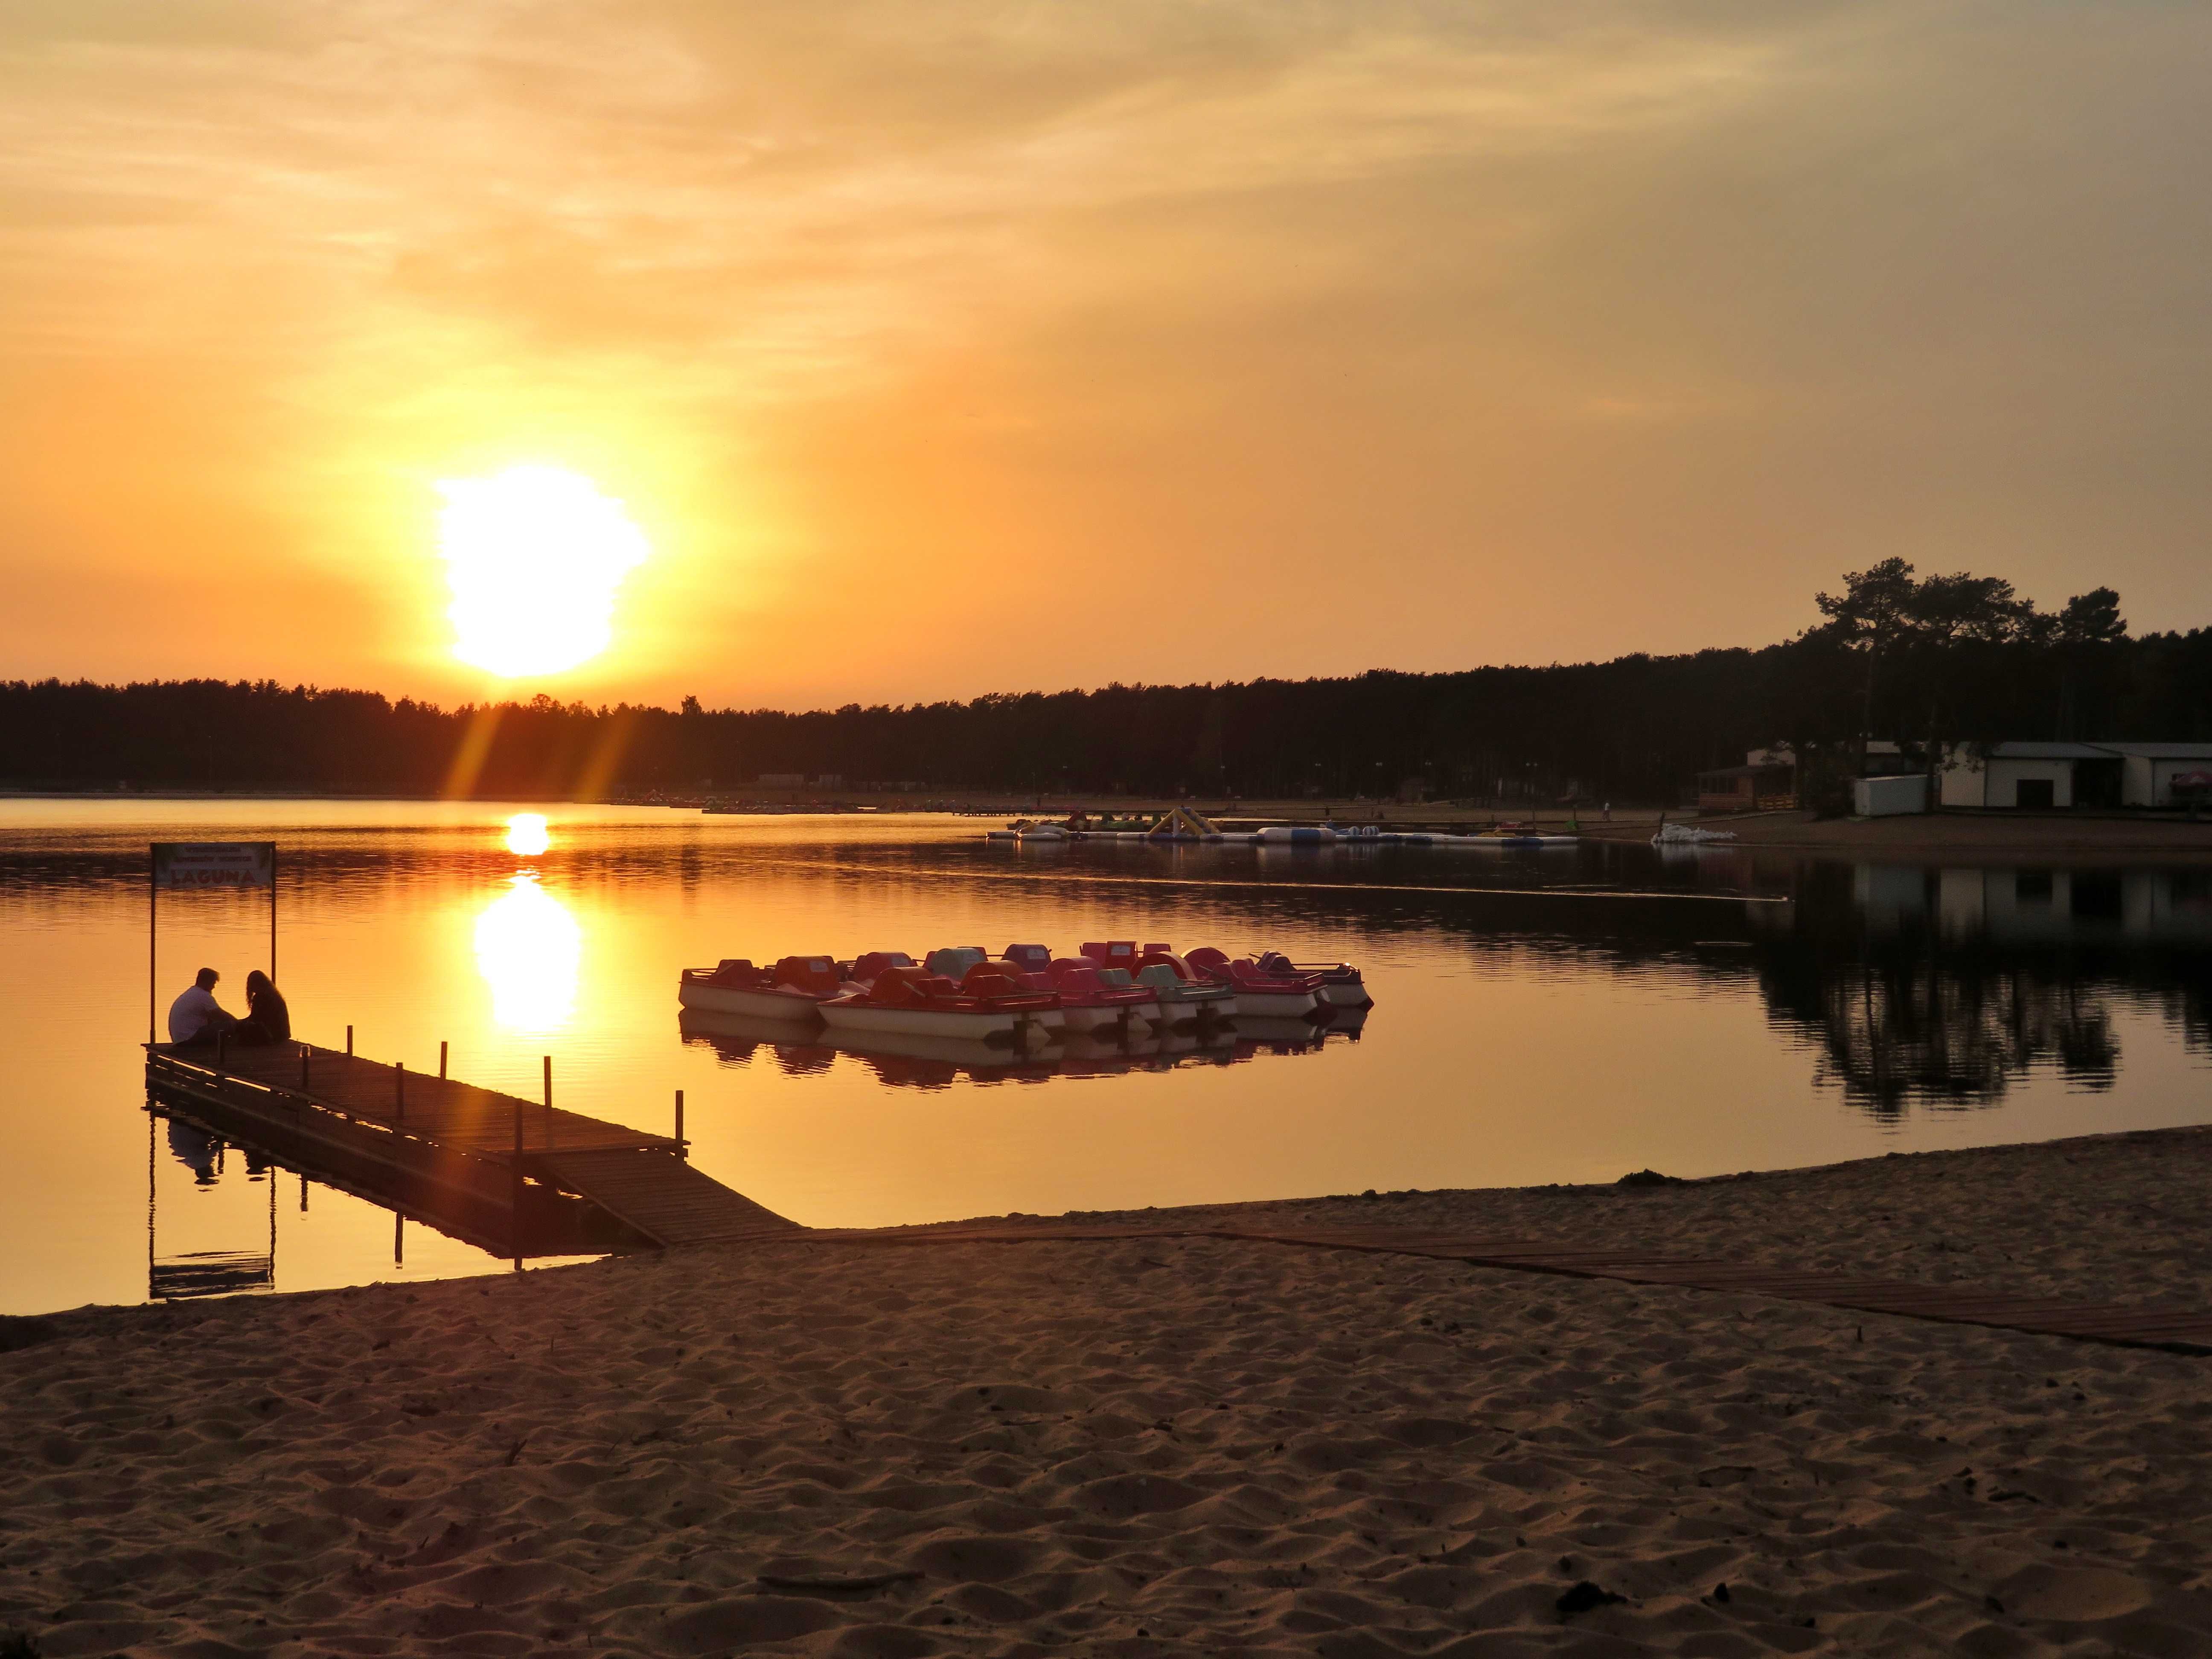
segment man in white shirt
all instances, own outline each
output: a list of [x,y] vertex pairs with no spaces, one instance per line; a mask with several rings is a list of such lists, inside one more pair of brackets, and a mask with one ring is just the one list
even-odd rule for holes
[[204,967],[198,971],[194,985],[181,994],[172,1005],[167,1019],[172,1044],[186,1044],[215,1037],[237,1023],[235,1017],[221,1008],[212,992],[220,977],[216,969]]

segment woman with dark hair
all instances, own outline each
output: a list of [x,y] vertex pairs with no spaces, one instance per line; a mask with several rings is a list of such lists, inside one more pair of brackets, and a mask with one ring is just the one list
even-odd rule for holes
[[281,1042],[291,1040],[291,1028],[288,1005],[268,975],[258,969],[250,972],[246,981],[248,1016],[231,1034],[249,1042]]

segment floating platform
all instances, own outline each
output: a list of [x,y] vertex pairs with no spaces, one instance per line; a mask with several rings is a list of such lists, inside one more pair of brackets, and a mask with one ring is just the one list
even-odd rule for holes
[[797,1233],[799,1226],[699,1172],[688,1163],[684,1142],[497,1091],[306,1043],[232,1048],[147,1046],[148,1096],[173,1115],[504,1254],[540,1255],[710,1243]]

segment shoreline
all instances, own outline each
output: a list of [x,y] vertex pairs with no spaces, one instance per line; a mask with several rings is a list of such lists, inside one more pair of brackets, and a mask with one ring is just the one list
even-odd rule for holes
[[1781,852],[1987,854],[2005,859],[2121,854],[2136,857],[2212,858],[2212,817],[2197,822],[2171,814],[2054,811],[2047,812],[1959,809],[1872,818],[1818,819],[1804,810],[1706,817],[1689,809],[1641,806],[1595,807],[1483,805],[1363,800],[1244,800],[1195,802],[1101,795],[1015,798],[1004,792],[946,791],[926,798],[848,792],[832,800],[768,801],[738,811],[704,814],[698,802],[519,795],[465,799],[384,793],[175,790],[65,791],[0,788],[0,801],[291,804],[305,803],[608,807],[725,818],[914,814],[975,818],[1008,814],[1060,818],[1077,811],[1142,815],[1187,805],[1202,816],[1221,820],[1467,830],[1509,823],[1573,833],[1589,842],[1642,845],[1662,822],[1725,831],[1733,838],[1717,846]]
[[[2204,1359],[1712,1291],[1555,1278],[1395,1255],[1161,1237],[860,1250],[805,1241],[626,1257],[517,1275],[52,1315],[40,1334],[0,1322],[9,1504],[0,1538],[0,1631],[26,1630],[48,1653],[710,1654],[763,1644],[836,1659],[1194,1651],[1341,1656],[1648,1653],[2203,1651],[2212,1637],[2203,1544],[2212,1505],[2194,1471],[2212,1447]],[[2195,1127],[1875,1158],[1662,1185],[1385,1194],[1054,1218],[1164,1226],[1228,1216],[1577,1239],[2084,1299],[2209,1301],[2212,1233],[2200,1200],[2212,1128]]]
[[[1031,1231],[1046,1243],[1062,1227],[1143,1229],[1164,1237],[1194,1236],[1204,1230],[1239,1225],[1402,1228],[1471,1220],[1504,1237],[1541,1237],[1548,1224],[1571,1231],[1593,1209],[1604,1215],[1619,1211],[1669,1224],[1634,1243],[1674,1245],[1692,1237],[1684,1227],[1718,1227],[1723,1208],[1752,1205],[1786,1188],[1889,1172],[1883,1179],[1946,1179],[1955,1166],[1984,1177],[2013,1163],[2070,1163],[2083,1156],[2195,1158],[2212,1172],[2212,1115],[2201,1124],[2100,1131],[2045,1139],[1885,1152],[1814,1164],[1680,1176],[1647,1170],[1610,1182],[1482,1188],[1411,1188],[1042,1214],[1019,1211],[869,1227],[803,1227],[787,1242],[793,1245],[894,1244],[981,1229],[1009,1233]],[[109,1319],[125,1321],[158,1310],[474,1284],[483,1276],[443,1279],[372,1280],[368,1284],[238,1295],[171,1303],[97,1303],[24,1315],[0,1314],[0,1355],[29,1345],[8,1333],[40,1324],[90,1330]],[[526,1271],[521,1278],[587,1269],[617,1260],[656,1261],[722,1246],[703,1245],[673,1251],[641,1249]],[[1726,1246],[1764,1264],[1802,1265],[1797,1258],[1765,1249],[1768,1241],[1729,1231]],[[1857,1269],[1890,1271],[1901,1257],[1876,1249],[1848,1263]],[[2206,1289],[2212,1291],[2212,1219],[2208,1219]],[[1668,1194],[1667,1211],[1653,1207],[1653,1193]],[[2021,1279],[2014,1288],[2053,1281]]]

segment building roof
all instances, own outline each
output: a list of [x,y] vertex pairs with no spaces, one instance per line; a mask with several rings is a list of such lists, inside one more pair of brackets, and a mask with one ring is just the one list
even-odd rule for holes
[[2170,742],[2115,742],[2100,745],[2107,750],[2129,757],[2154,759],[2189,760],[2212,760],[2212,742],[2177,743]]
[[2003,742],[1988,745],[1983,752],[1984,759],[2035,760],[2111,759],[2125,757],[2142,758],[2182,760],[2212,760],[2212,743],[2099,742]]
[[2030,760],[2109,760],[2114,758],[2118,751],[2111,746],[2076,742],[2003,742],[1988,745],[1984,751],[1984,759]]

